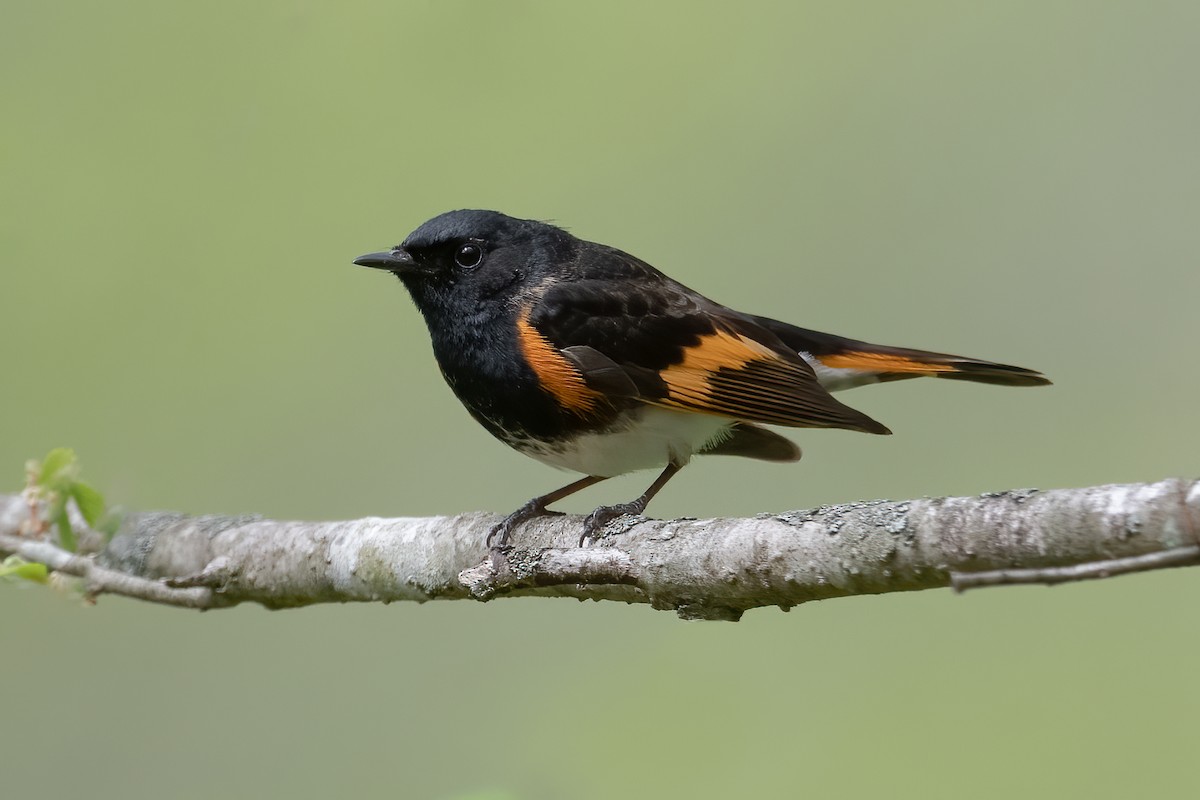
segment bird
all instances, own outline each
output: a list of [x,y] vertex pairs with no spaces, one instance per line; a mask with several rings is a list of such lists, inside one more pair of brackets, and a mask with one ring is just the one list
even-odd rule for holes
[[498,439],[535,460],[585,476],[554,491],[533,498],[490,528],[486,545],[503,549],[518,526],[539,515],[558,514],[547,506],[611,477],[643,469],[662,468],[645,492],[630,502],[599,506],[585,518],[579,544],[598,539],[607,524],[623,516],[642,514],[653,497],[696,455],[732,455],[774,462],[797,462],[802,452],[792,440],[766,427],[837,428],[882,435],[892,433],[885,425],[833,398],[832,391],[924,376],[1011,386],[1049,385],[1040,371],[943,353],[871,344],[735,310],[703,296],[626,251],[578,238],[557,225],[487,210],[465,209],[442,213],[420,225],[396,247],[360,256],[352,263],[393,273],[407,290],[428,327],[434,355],[445,381],[473,418]]

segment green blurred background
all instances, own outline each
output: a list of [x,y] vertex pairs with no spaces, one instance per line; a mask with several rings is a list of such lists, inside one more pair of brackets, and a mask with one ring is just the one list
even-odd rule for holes
[[[395,280],[349,265],[356,255],[392,245],[427,217],[454,207],[482,207],[561,222],[579,235],[628,249],[710,296],[739,308],[869,340],[964,353],[1045,370],[1056,387],[1018,391],[931,381],[864,389],[843,397],[895,429],[890,439],[827,431],[794,433],[807,455],[797,466],[701,459],[654,504],[657,516],[743,514],[841,501],[1194,476],[1200,177],[1200,6],[1193,2],[625,3],[8,3],[0,13],[4,121],[0,128],[0,317],[4,355],[0,456],[7,490],[21,485],[23,461],[62,444],[76,448],[93,483],[124,506],[321,519],[510,509],[566,477],[506,449],[472,423],[437,375],[422,322]],[[643,606],[521,600],[190,613],[107,597],[94,608],[38,587],[0,586],[3,794],[100,797],[329,796],[563,798],[785,796],[1195,796],[1199,590],[1194,572],[1176,571],[1077,586],[860,598],[748,614],[740,624],[686,623]],[[583,494],[570,509],[629,499],[649,477],[640,474]]]

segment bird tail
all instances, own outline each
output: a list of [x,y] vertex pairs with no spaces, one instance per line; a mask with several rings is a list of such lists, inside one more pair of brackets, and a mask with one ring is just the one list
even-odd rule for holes
[[898,380],[924,376],[1010,386],[1030,386],[1047,385],[1052,383],[1040,372],[1016,366],[942,353],[874,344],[801,328],[767,318],[755,317],[755,321],[775,334],[786,345],[797,352],[812,365],[822,383],[831,391],[869,383]]

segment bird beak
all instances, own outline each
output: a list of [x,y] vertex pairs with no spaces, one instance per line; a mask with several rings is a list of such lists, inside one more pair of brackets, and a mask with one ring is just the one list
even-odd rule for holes
[[398,247],[390,251],[371,253],[356,258],[353,263],[357,265],[386,270],[399,274],[420,271],[412,256],[404,249]]

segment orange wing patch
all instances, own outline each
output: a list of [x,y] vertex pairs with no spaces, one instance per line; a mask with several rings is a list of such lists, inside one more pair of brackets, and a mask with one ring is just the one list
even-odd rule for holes
[[933,375],[938,373],[955,372],[957,368],[952,364],[929,362],[923,362],[917,359],[893,354],[856,351],[849,351],[841,353],[821,355],[816,357],[824,366],[836,369],[850,369],[874,372],[886,372],[905,373],[917,375]]
[[551,394],[560,405],[577,414],[584,415],[594,412],[603,394],[588,387],[581,373],[529,322],[530,308],[526,307],[519,315],[517,321],[518,343],[524,357],[537,376],[542,388]]
[[712,334],[702,337],[698,344],[685,350],[683,360],[679,363],[661,371],[660,376],[668,386],[670,399],[684,401],[689,405],[710,400],[712,394],[711,377],[722,369],[739,370],[756,361],[778,361],[779,357],[761,344],[729,332],[719,330]]
[[821,409],[824,392],[803,366],[788,361],[760,343],[729,331],[720,330],[701,338],[698,344],[685,350],[682,362],[660,371],[660,376],[667,385],[668,393],[662,405],[747,420],[786,425],[826,424],[819,421],[827,409]]
[[805,362],[791,360],[756,341],[729,330],[718,329],[684,351],[682,361],[658,372],[667,387],[667,396],[652,403],[669,407],[749,421],[798,427],[839,427],[886,434],[887,428],[865,415],[838,402],[819,383]]

